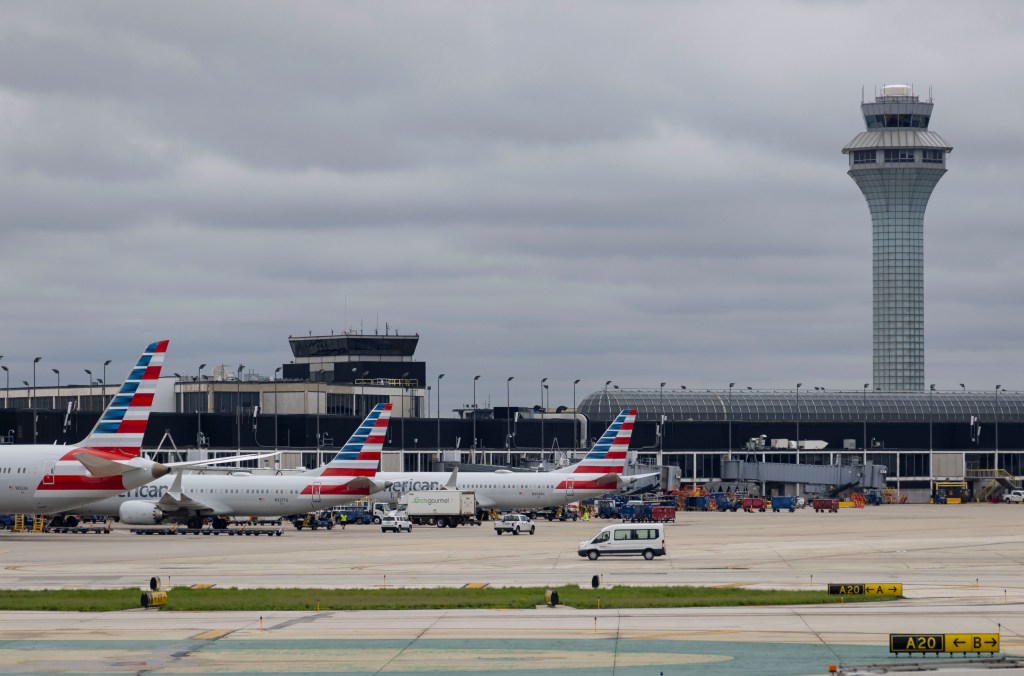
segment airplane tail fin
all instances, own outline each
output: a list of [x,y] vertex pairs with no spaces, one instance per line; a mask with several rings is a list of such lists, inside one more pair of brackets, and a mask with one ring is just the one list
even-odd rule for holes
[[377,473],[392,409],[392,403],[380,403],[375,406],[331,462],[325,466],[306,473],[310,475],[321,476],[373,477]]
[[119,391],[111,400],[92,431],[78,446],[95,451],[102,451],[130,457],[139,456],[169,340],[163,340],[149,344],[123,383]]
[[598,475],[621,474],[624,470],[630,441],[634,426],[636,415],[636,409],[623,409],[607,429],[599,440],[591,449],[581,462],[554,471],[561,473],[586,474],[591,477]]

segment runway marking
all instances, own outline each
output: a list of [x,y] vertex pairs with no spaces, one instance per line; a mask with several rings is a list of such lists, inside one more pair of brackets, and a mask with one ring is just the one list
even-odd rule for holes
[[607,668],[614,661],[616,668],[690,665],[734,661],[732,656],[700,653],[628,652],[608,650],[569,651],[537,649],[516,650],[513,655],[505,649],[447,650],[418,648],[414,645],[404,650],[366,648],[355,650],[338,649],[234,651],[204,651],[199,658],[204,671],[233,673],[250,671],[287,673],[318,670],[318,665],[329,664],[338,673],[376,671],[405,673],[431,671],[490,673],[522,671]]
[[217,640],[233,632],[235,630],[211,630],[206,632],[205,632],[189,637],[192,640]]
[[487,587],[489,583],[483,582],[475,582],[471,583],[467,583],[463,588],[472,589],[481,589]]
[[712,588],[724,589],[727,588],[733,588],[753,585],[758,583],[750,582],[739,582],[735,583],[731,583],[713,586]]
[[199,584],[192,585],[189,589],[207,589],[215,587],[215,583],[197,583]]

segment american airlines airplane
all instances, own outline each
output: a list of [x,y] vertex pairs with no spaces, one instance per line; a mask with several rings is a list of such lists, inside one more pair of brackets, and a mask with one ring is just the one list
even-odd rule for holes
[[182,522],[193,528],[200,528],[206,516],[214,516],[213,527],[219,529],[227,526],[225,517],[237,515],[273,517],[295,515],[348,503],[385,489],[387,485],[376,477],[393,405],[381,403],[374,408],[330,463],[320,468],[293,475],[211,474],[177,474],[86,506],[89,513],[117,515],[122,523],[136,525],[155,525],[165,521]]
[[[80,443],[70,446],[30,444],[0,446],[0,513],[21,513],[52,514],[77,508],[90,502],[141,486],[176,469],[212,463],[205,462],[158,463],[142,456],[140,451],[169,340],[149,344],[117,393],[112,399],[89,435]],[[234,461],[221,459],[216,462]]]
[[625,409],[616,418],[581,462],[552,471],[531,473],[500,470],[490,472],[467,472],[377,473],[377,480],[392,484],[379,497],[396,503],[404,493],[420,490],[433,490],[445,488],[475,492],[478,506],[482,509],[519,509],[551,507],[619,491],[650,475],[623,476],[629,444],[636,416],[636,409]]

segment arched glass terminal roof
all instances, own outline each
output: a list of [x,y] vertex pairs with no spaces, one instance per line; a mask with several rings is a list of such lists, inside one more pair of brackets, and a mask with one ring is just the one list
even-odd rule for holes
[[1024,393],[1005,391],[925,391],[921,392],[829,391],[821,389],[779,390],[726,389],[720,390],[620,389],[614,388],[594,392],[582,400],[578,410],[592,420],[611,420],[624,408],[637,408],[638,420],[657,421],[662,414],[670,421],[720,421],[781,422],[798,420],[808,422],[969,422],[971,416],[977,416],[979,422],[1024,422]]

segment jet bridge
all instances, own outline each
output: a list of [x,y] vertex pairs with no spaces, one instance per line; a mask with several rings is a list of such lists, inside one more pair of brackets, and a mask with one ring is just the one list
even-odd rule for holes
[[722,459],[722,480],[734,482],[762,482],[818,485],[835,487],[832,492],[837,493],[844,489],[856,487],[864,490],[885,488],[887,469],[884,465],[877,465],[872,463],[848,465],[800,465],[788,463],[755,462],[738,459]]

